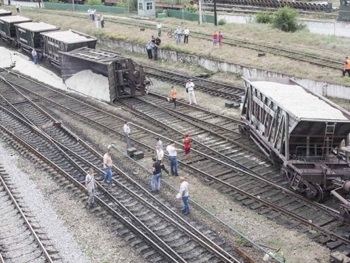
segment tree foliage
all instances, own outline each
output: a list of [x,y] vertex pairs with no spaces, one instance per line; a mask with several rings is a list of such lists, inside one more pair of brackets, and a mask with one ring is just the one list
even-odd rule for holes
[[88,0],[84,3],[87,5],[92,5],[90,6],[95,5],[103,5],[102,0]]
[[225,25],[227,23],[225,19],[221,19],[218,21],[218,25]]
[[289,7],[284,7],[280,9],[274,14],[274,15],[272,23],[274,27],[286,32],[294,32],[301,28],[301,27],[298,23],[297,18],[298,20],[298,12],[293,9]]
[[256,16],[256,22],[259,23],[266,23],[264,24],[272,23],[273,19],[273,18],[270,13],[266,12],[259,12]]

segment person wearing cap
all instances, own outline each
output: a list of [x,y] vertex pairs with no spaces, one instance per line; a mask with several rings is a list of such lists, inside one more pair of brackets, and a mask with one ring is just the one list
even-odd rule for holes
[[183,141],[184,145],[184,149],[187,161],[187,165],[188,164],[192,163],[191,158],[190,150],[191,148],[191,137],[190,139],[189,134],[187,131],[184,135],[185,137]]
[[172,103],[173,101],[174,105],[174,108],[176,108],[176,103],[177,93],[177,89],[176,91],[175,86],[172,86],[171,88],[171,92],[170,94],[171,98],[167,98],[168,102]]
[[193,103],[197,105],[197,104],[194,92],[194,86],[195,86],[192,80],[193,79],[189,79],[186,84],[186,91],[189,95],[189,104],[191,105]]
[[171,175],[179,176],[178,175],[177,167],[178,169],[177,151],[180,149],[175,148],[175,143],[173,140],[167,147],[166,149],[168,153],[169,157]]

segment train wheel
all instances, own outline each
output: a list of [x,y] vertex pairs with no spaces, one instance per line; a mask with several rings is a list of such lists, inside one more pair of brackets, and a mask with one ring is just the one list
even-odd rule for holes
[[311,200],[317,202],[319,202],[323,200],[323,191],[320,185],[316,183],[308,183],[307,190],[306,188],[305,194],[306,192],[306,197]]

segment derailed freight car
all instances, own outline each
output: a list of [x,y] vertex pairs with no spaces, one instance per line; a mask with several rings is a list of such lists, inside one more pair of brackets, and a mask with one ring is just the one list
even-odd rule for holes
[[0,10],[0,16],[11,16],[12,14],[12,12],[7,10],[1,9]]
[[27,22],[31,22],[32,20],[28,18],[20,16],[0,16],[0,37],[5,41],[9,43],[14,46],[17,46],[17,44],[15,24]]
[[350,188],[350,174],[349,157],[347,152],[342,152],[343,146],[349,146],[350,120],[350,113],[327,99],[304,88],[295,81],[288,79],[273,79],[245,79],[246,87],[246,92],[242,106],[241,117],[245,124],[242,128],[259,147],[262,151],[274,161],[282,164],[281,174],[285,176],[290,186],[295,190],[316,201],[321,201],[326,193],[331,193],[341,201],[340,212],[345,220],[350,221],[350,203],[347,199]]

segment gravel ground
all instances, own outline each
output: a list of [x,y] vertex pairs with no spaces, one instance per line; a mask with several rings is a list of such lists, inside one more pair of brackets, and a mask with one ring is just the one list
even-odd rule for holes
[[46,172],[36,168],[29,160],[23,158],[13,149],[0,140],[0,151],[1,161],[10,175],[13,183],[18,192],[23,196],[23,203],[27,204],[28,208],[36,217],[41,227],[45,231],[55,247],[59,252],[64,262],[71,263],[96,263],[119,262],[140,263],[144,262],[124,241],[110,232],[104,221],[98,218],[85,209],[83,204],[71,194],[57,185]]
[[[312,263],[329,262],[329,250],[314,242],[309,239],[305,235],[293,230],[287,229],[273,221],[268,219],[264,216],[260,215],[249,209],[238,204],[228,196],[217,191],[212,185],[208,185],[203,179],[184,172],[180,166],[180,175],[187,176],[190,186],[191,198],[198,202],[218,217],[250,238],[254,241],[261,244],[281,249],[287,259],[287,262],[300,263],[305,262]],[[99,131],[85,124],[66,115],[54,110],[55,114],[58,114],[65,124],[79,134],[83,134],[101,149],[105,149],[110,142],[114,142],[117,148],[125,152],[125,144],[124,140],[108,133]],[[196,210],[192,210],[192,216],[197,219],[201,220],[224,237],[226,241],[234,243],[238,245],[244,245],[245,241],[235,236],[220,224]],[[133,165],[129,164],[120,154],[116,153],[114,158],[123,165],[135,170]],[[139,162],[146,167],[150,168],[152,164],[149,154],[146,154],[145,158]],[[176,188],[178,188],[179,184],[178,178],[172,177],[163,178]],[[138,177],[145,182],[149,181],[149,175],[138,169],[139,171]],[[174,192],[167,190],[162,193],[170,196],[174,196]],[[174,203],[178,208],[182,207],[180,203]],[[143,122],[134,118],[131,121]],[[107,108],[112,107],[106,105]]]

